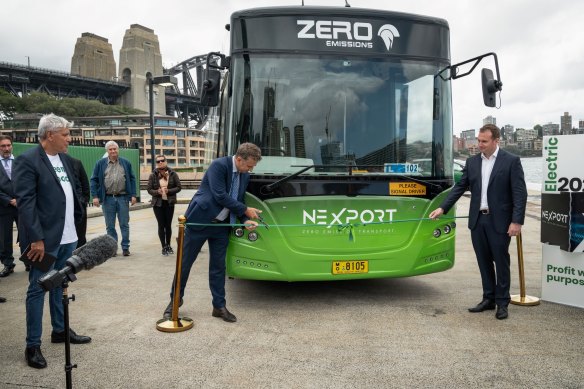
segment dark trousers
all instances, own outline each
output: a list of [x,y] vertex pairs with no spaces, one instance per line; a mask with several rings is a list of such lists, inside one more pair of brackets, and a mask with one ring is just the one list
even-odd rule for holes
[[[225,281],[226,267],[225,260],[231,227],[221,225],[217,227],[205,227],[199,230],[193,230],[187,227],[185,231],[182,260],[180,298],[182,299],[184,295],[184,290],[192,267],[204,243],[207,242],[209,247],[209,285],[212,295],[212,304],[214,308],[222,308],[226,306],[225,293]],[[175,283],[173,282],[170,297],[173,299]]]
[[14,266],[13,247],[13,226],[15,222],[18,226],[18,213],[16,208],[10,207],[7,211],[0,215],[0,261],[5,266]]
[[507,306],[510,301],[510,257],[509,252],[510,236],[506,233],[502,234],[495,231],[492,214],[485,215],[481,214],[478,219],[477,224],[471,232],[471,236],[481,276],[483,291],[483,299],[494,301],[500,306]]
[[162,204],[160,207],[154,206],[153,209],[155,216],[157,220],[158,228],[158,234],[162,247],[170,246],[172,233],[172,227],[174,211],[174,205],[169,205],[168,201],[162,199]]
[[77,248],[83,246],[87,242],[86,238],[87,224],[87,207],[85,207],[84,212],[83,219],[82,217],[81,221],[75,224],[77,236],[78,237]]

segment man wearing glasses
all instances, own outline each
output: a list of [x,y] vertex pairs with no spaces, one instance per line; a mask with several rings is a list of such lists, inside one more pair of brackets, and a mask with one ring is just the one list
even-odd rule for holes
[[96,164],[90,181],[91,193],[93,197],[93,205],[98,207],[102,204],[105,220],[107,233],[118,242],[118,236],[115,227],[115,220],[117,215],[122,237],[121,245],[124,256],[130,256],[129,221],[129,204],[136,205],[136,181],[131,164],[128,160],[119,156],[119,145],[114,141],[108,141],[105,146],[108,156],[99,160]]

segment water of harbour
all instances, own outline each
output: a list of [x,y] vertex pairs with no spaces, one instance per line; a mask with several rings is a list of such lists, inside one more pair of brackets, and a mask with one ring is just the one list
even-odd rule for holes
[[542,170],[543,172],[542,163],[542,157],[530,157],[528,158],[521,158],[522,167],[524,171],[526,184],[528,189],[531,190],[541,191],[542,185]]

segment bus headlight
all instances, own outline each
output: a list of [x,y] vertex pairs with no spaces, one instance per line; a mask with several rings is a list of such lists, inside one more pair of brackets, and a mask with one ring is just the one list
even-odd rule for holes
[[254,242],[258,239],[259,235],[258,236],[257,232],[249,232],[248,235],[248,240],[252,242]]
[[451,224],[450,224],[452,229],[455,229],[456,227],[456,222],[451,222]]
[[437,238],[441,236],[441,230],[438,228],[433,231],[433,235],[436,239]]
[[451,232],[451,228],[450,225],[446,225],[443,227],[443,231],[445,234],[449,234]]
[[234,230],[234,233],[236,237],[240,238],[244,235],[244,231],[243,228],[239,227]]

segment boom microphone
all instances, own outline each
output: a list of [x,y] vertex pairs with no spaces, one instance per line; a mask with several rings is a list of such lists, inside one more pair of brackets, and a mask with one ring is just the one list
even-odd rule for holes
[[38,284],[46,291],[61,286],[66,279],[72,282],[76,280],[75,274],[82,270],[90,270],[96,266],[101,264],[116,254],[117,248],[117,243],[114,238],[108,235],[104,235],[91,240],[79,248],[73,251],[73,255],[67,260],[63,269],[59,270],[54,269],[45,274],[38,280]]

